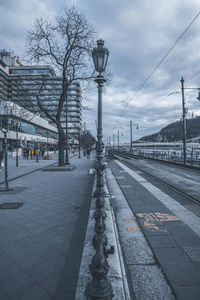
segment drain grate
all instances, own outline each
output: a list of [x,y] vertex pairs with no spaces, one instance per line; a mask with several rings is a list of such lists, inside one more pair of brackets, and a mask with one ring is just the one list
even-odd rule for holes
[[0,209],[16,209],[22,206],[24,203],[18,203],[20,202],[16,203],[4,203],[0,205]]

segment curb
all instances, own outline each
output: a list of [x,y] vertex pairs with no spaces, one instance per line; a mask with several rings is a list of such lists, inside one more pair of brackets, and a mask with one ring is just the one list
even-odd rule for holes
[[73,165],[69,165],[67,166],[63,166],[57,167],[59,166],[51,167],[48,166],[46,167],[41,171],[45,172],[54,171],[71,171],[75,169],[75,166]]

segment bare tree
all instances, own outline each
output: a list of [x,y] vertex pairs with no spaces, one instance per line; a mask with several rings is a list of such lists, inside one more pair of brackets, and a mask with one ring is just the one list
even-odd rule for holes
[[55,123],[58,129],[59,137],[58,147],[59,151],[59,155],[58,166],[64,166],[65,133],[61,123],[63,110],[63,105],[67,98],[67,94],[68,88],[73,82],[85,80],[90,81],[93,77],[93,68],[91,65],[91,54],[94,44],[94,39],[95,33],[93,27],[88,22],[83,13],[79,12],[75,7],[69,8],[66,7],[57,15],[54,23],[50,22],[47,18],[36,19],[33,29],[28,32],[28,36],[26,44],[26,51],[29,61],[51,65],[54,67],[57,75],[61,76],[61,92],[58,99],[54,101],[56,104],[52,110],[46,105],[43,103],[48,101],[48,95],[45,100],[41,97],[41,93],[45,90],[45,79],[38,90],[37,99],[37,103],[40,109],[51,122]]
[[94,136],[88,131],[84,133],[82,133],[82,135],[80,137],[80,145],[82,146],[83,150],[85,150],[89,149],[95,144],[96,140]]

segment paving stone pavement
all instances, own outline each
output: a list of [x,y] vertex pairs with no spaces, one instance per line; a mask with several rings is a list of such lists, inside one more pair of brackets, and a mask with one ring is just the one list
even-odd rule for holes
[[[16,158],[9,155],[8,156],[8,179],[11,180],[19,176],[21,176],[28,173],[36,171],[41,168],[43,168],[49,165],[53,164],[57,164],[58,159],[58,154],[56,153],[52,153],[51,156],[52,156],[52,160],[47,160],[41,159],[40,158],[38,162],[36,162],[36,158],[33,157],[33,159],[23,159],[22,156],[19,156],[19,165],[20,166],[16,167]],[[5,170],[3,166],[0,170],[0,182],[1,186],[2,184],[5,180],[4,174]]]
[[[56,299],[74,299],[74,296],[84,241],[88,217],[93,181],[93,175],[88,175],[89,168],[93,167],[94,159],[89,160],[85,158],[76,158],[71,161],[77,169],[69,172],[44,172],[38,171],[19,178],[10,182],[10,187],[15,190],[12,192],[1,192],[0,197],[0,204],[7,202],[20,202],[24,203],[19,209],[0,209],[0,225],[1,229],[0,242],[0,300],[17,300],[22,299],[27,300],[31,299],[35,300]],[[38,163],[42,166],[43,162]],[[26,169],[24,166],[24,173]]]

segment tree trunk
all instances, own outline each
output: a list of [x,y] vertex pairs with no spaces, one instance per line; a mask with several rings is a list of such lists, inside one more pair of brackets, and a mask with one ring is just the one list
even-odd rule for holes
[[65,144],[65,136],[63,128],[60,126],[62,125],[58,126],[59,139],[58,140],[58,149],[59,153],[58,162],[58,166],[65,166],[64,156]]

